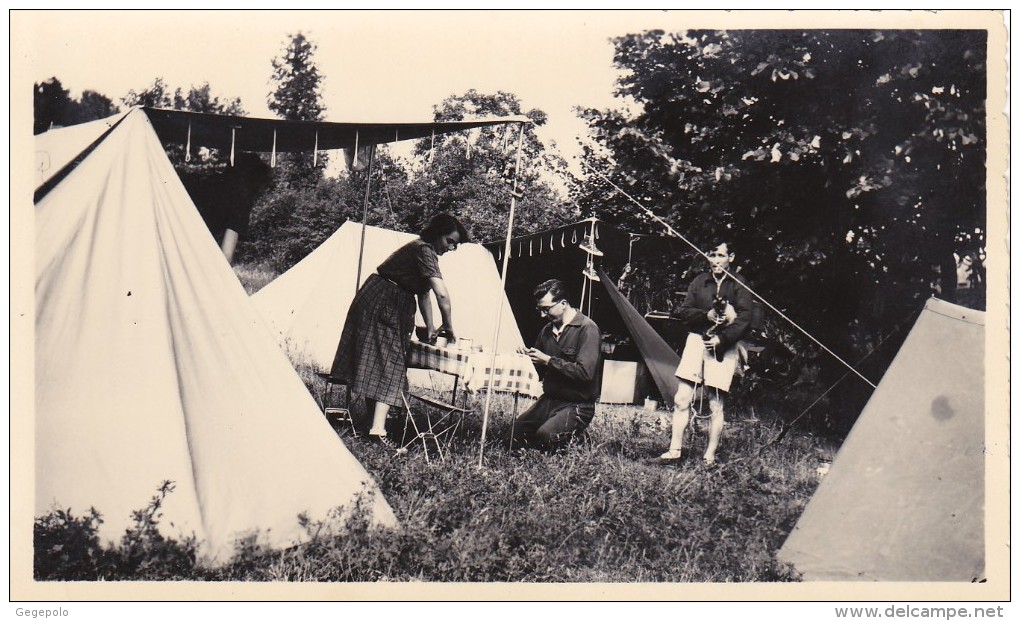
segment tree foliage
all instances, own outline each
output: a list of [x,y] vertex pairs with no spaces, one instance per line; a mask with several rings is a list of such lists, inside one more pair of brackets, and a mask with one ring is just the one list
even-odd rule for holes
[[[497,239],[505,236],[520,125],[510,124],[468,132],[419,140],[410,159],[394,159],[385,144],[377,147],[372,165],[368,209],[368,224],[417,234],[433,215],[444,211],[455,215],[466,225],[475,240]],[[368,171],[348,172],[334,179],[324,178],[312,184],[290,186],[279,183],[256,204],[247,241],[238,247],[238,260],[265,263],[282,272],[308,254],[347,220],[362,220]],[[519,193],[515,232],[542,230],[577,218],[577,211],[564,205],[550,182],[564,162],[544,155],[530,125],[525,125],[523,153],[518,180]],[[520,115],[520,102],[508,92],[489,95],[471,92],[447,98],[436,107],[435,121],[455,121],[469,118]],[[535,123],[543,123],[546,115],[538,109],[527,112]]]
[[[564,174],[565,164],[561,158],[547,154],[534,132],[534,127],[545,124],[546,114],[537,108],[523,114],[519,98],[509,93],[482,94],[472,89],[462,95],[452,95],[435,107],[434,120],[440,122],[522,115],[532,119],[530,124],[510,124],[438,136],[418,142],[408,170],[412,176],[402,196],[404,213],[401,218],[410,229],[418,229],[436,213],[447,212],[455,215],[469,228],[475,240],[492,240],[504,237],[515,176],[520,197],[516,203],[515,234],[532,232],[561,225],[578,218],[578,211],[566,205],[553,186],[553,180]],[[517,154],[519,142],[522,150],[519,169]]]
[[[587,110],[583,113],[603,150],[590,150],[587,161],[703,249],[721,237],[735,241],[739,261],[762,295],[843,356],[854,361],[866,355],[895,327],[911,316],[933,291],[936,267],[953,274],[953,255],[983,244],[985,224],[985,34],[981,31],[764,30],[760,31],[691,31],[681,34],[653,31],[617,38],[615,62],[624,71],[616,94],[634,99],[640,112]],[[605,219],[635,228],[655,228],[630,201],[594,176],[574,197]],[[952,287],[941,282],[941,296],[953,299]],[[797,338],[787,331],[786,346],[794,349]],[[692,265],[688,256],[677,260],[678,268]],[[875,380],[883,367],[868,368]]]
[[75,101],[55,76],[40,83],[34,84],[34,118],[33,133],[37,134],[54,127],[67,126],[108,117],[116,113],[118,109],[109,98],[95,91],[84,90],[80,98]]
[[[310,121],[323,121],[325,109],[321,99],[322,78],[313,60],[318,45],[299,32],[288,37],[288,41],[280,56],[271,60],[272,70],[271,83],[273,87],[268,99],[268,108],[282,118],[287,120]],[[322,154],[315,158],[311,153],[288,153],[278,157],[278,181],[282,187],[299,187],[313,185],[320,181],[329,159]]]
[[290,36],[282,55],[272,60],[273,73],[271,80],[275,87],[268,101],[269,109],[284,119],[291,120],[318,121],[323,119],[325,109],[321,102],[321,77],[314,63],[314,56],[317,46],[301,32]]
[[205,113],[235,115],[244,115],[245,111],[239,97],[223,99],[213,94],[209,83],[205,82],[197,86],[192,85],[186,91],[180,87],[170,87],[161,77],[157,77],[150,85],[138,91],[132,89],[121,99],[125,106],[152,107]]

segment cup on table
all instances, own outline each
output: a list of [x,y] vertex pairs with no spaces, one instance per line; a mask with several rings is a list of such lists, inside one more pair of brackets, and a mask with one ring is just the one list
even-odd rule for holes
[[436,338],[435,346],[442,348],[447,347],[448,341],[447,337],[444,336],[440,336]]

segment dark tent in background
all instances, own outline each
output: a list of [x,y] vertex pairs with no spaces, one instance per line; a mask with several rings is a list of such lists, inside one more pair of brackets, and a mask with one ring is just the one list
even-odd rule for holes
[[[684,251],[674,238],[661,236],[632,234],[615,228],[594,217],[562,227],[511,239],[506,293],[525,342],[533,343],[545,321],[535,310],[532,292],[535,286],[552,277],[565,282],[572,304],[582,303],[582,311],[598,324],[604,336],[603,351],[607,362],[603,375],[603,401],[631,403],[647,398],[671,400],[677,383],[672,374],[679,360],[674,351],[675,345],[663,339],[617,289],[608,274],[622,274],[625,265],[638,256],[670,256]],[[501,270],[505,242],[493,242],[486,245]],[[594,280],[584,275],[590,258],[596,267],[589,273],[600,280]]]

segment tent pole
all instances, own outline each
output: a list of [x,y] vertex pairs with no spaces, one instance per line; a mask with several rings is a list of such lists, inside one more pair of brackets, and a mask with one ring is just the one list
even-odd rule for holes
[[478,469],[482,468],[484,464],[483,458],[490,407],[495,368],[495,364],[499,341],[507,279],[510,250],[518,191],[518,173],[521,164],[523,143],[523,138],[525,127],[522,121],[520,128],[513,185],[504,249],[501,278],[501,290],[492,345],[493,350],[489,368],[488,386],[483,411],[483,420],[481,434]]
[[[371,145],[369,153],[369,163],[367,173],[363,207],[363,212],[361,234],[359,250],[357,272],[355,284],[355,295],[360,288],[364,249],[366,232],[368,208],[369,204],[371,175],[373,167],[375,145]],[[357,154],[356,150],[354,156],[356,162]]]

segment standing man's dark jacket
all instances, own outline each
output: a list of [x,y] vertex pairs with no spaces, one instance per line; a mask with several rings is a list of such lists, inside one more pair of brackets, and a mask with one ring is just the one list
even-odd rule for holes
[[687,330],[693,333],[702,334],[714,324],[706,317],[717,295],[727,300],[733,307],[736,312],[736,319],[718,331],[721,349],[726,350],[747,335],[751,324],[753,309],[753,299],[747,288],[734,281],[735,278],[746,284],[746,280],[738,274],[726,275],[718,287],[711,273],[707,272],[699,275],[691,282],[682,305],[673,315],[681,322]]

